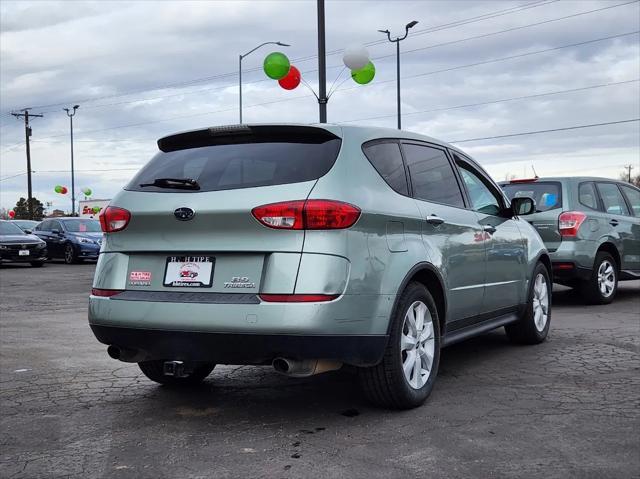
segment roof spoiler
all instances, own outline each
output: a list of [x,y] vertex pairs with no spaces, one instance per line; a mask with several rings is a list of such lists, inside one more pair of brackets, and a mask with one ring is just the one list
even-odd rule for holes
[[250,125],[235,125],[221,126],[175,134],[161,138],[157,143],[160,150],[164,152],[168,152],[209,146],[251,143],[282,142],[293,141],[297,143],[304,143],[317,144],[340,138],[324,128],[310,126],[280,125],[248,126]]

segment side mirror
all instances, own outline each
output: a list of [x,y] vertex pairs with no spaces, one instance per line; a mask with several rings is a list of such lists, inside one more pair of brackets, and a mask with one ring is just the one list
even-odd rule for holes
[[30,229],[26,229],[23,231],[27,234],[31,234],[34,232]]
[[52,229],[52,233],[55,234],[60,235],[61,233],[62,232],[58,229]]
[[531,198],[527,197],[518,197],[511,200],[511,207],[512,211],[515,216],[519,216],[528,215],[534,213],[536,209],[535,201]]

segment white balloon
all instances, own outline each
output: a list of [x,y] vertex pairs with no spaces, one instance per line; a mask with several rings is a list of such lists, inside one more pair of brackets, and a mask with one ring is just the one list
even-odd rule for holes
[[369,52],[364,46],[360,45],[351,45],[345,49],[343,57],[343,61],[346,67],[352,70],[358,70],[362,68],[368,64],[369,60]]

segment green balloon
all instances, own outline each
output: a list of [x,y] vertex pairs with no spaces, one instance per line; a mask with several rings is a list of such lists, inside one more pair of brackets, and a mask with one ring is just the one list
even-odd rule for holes
[[370,83],[373,79],[375,75],[375,66],[370,60],[367,65],[362,68],[358,70],[352,70],[351,75],[354,81],[359,84],[366,84]]
[[84,188],[82,191],[85,196],[91,196],[92,190],[89,188]]
[[266,75],[271,79],[278,80],[284,78],[288,74],[290,67],[290,61],[285,54],[278,52],[268,54],[264,61],[263,68]]
[[61,193],[62,189],[62,186],[58,185],[56,185],[54,189],[55,192],[57,193]]
[[99,213],[101,209],[102,208],[95,206],[97,207],[93,207],[92,209],[93,213]]

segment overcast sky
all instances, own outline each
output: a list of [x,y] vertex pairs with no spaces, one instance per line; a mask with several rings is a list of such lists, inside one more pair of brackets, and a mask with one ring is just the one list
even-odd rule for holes
[[[264,41],[281,41],[293,45],[282,49],[301,70],[306,81],[317,90],[317,56],[316,9],[315,1],[204,1],[123,2],[41,1],[0,1],[0,207],[12,207],[19,196],[26,196],[26,175],[5,179],[26,172],[23,124],[8,113],[28,106],[45,117],[33,119],[32,160],[34,196],[70,211],[70,198],[53,193],[56,183],[70,187],[69,123],[62,107],[81,104],[75,119],[76,187],[91,187],[96,198],[111,198],[157,150],[155,139],[171,132],[238,122],[237,56]],[[350,44],[375,42],[384,38],[377,30],[387,28],[401,34],[410,20],[420,21],[402,45],[402,88],[403,128],[448,141],[461,140],[640,118],[640,9],[637,1],[620,0],[602,1],[386,1],[328,1],[326,7],[328,85],[342,70],[342,50]],[[532,177],[532,164],[539,175],[591,175],[617,177],[627,163],[640,172],[640,125],[636,122],[550,133],[457,143],[500,181],[507,175]],[[395,127],[395,47],[386,41],[368,46],[377,70],[373,83],[359,87],[343,72],[328,107],[329,122]],[[317,122],[319,112],[313,95],[303,87],[286,92],[261,72],[262,59],[271,51],[267,46],[244,59],[244,118],[246,122]]]

